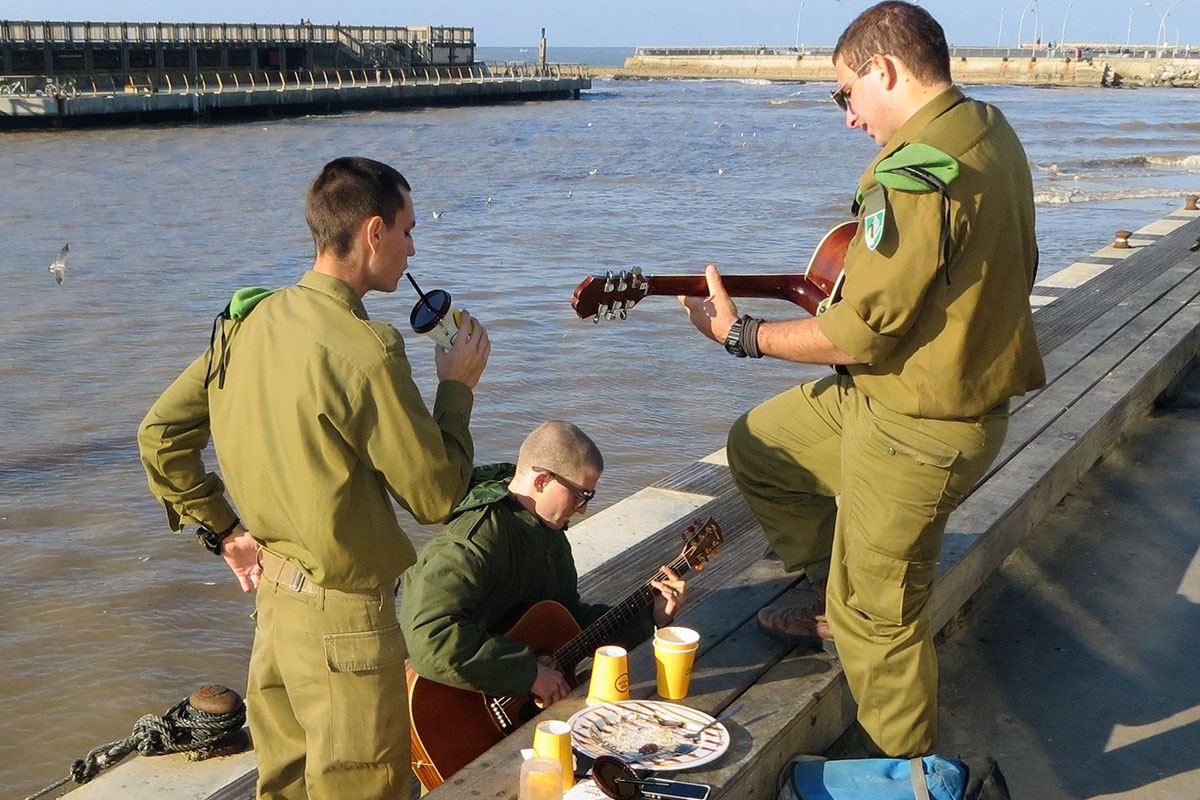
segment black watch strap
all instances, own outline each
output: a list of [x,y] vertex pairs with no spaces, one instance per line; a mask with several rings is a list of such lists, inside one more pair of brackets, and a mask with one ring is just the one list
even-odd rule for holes
[[215,555],[222,555],[221,550],[223,541],[230,535],[240,522],[240,519],[235,519],[234,523],[225,530],[218,532],[202,526],[197,530],[196,535],[200,544]]
[[727,352],[738,358],[744,358],[748,355],[742,344],[742,338],[744,327],[749,315],[744,315],[733,323],[724,341],[724,347]]

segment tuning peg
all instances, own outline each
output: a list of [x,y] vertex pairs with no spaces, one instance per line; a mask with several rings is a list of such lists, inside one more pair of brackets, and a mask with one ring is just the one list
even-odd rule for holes
[[617,290],[621,292],[625,292],[629,286],[628,280],[629,276],[626,271],[623,270],[618,273],[617,279],[618,278]]
[[606,272],[604,291],[607,293],[614,291],[614,273],[610,270]]
[[598,309],[595,315],[594,314],[593,320],[594,324],[598,324],[600,320],[600,313]]
[[627,320],[627,311],[625,306],[622,306],[619,311],[619,316],[622,321]]

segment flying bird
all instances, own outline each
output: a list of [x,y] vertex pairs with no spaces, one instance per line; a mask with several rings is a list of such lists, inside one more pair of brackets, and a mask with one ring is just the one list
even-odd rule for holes
[[431,212],[433,219],[437,220],[441,219],[445,212],[446,211],[439,211],[433,210]]
[[571,198],[573,194],[573,190],[569,190],[567,194],[567,198],[569,199]]
[[67,271],[66,261],[69,255],[69,243],[64,245],[55,261],[49,265],[49,272],[54,275],[58,285],[62,285]]
[[594,176],[598,173],[598,169],[594,168],[588,170],[589,177],[590,176]]

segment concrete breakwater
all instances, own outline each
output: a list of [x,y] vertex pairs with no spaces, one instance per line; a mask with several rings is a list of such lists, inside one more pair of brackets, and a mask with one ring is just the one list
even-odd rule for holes
[[[1040,86],[1200,86],[1200,59],[1193,57],[1168,57],[1089,54],[1065,48],[1054,51],[1015,50],[1011,55],[952,54],[951,71],[954,82],[962,84],[1006,84]],[[759,48],[639,48],[635,55],[627,59],[623,67],[608,74],[615,79],[696,78],[756,79],[783,81],[835,81],[835,74],[829,48],[790,52]]]
[[125,75],[123,84],[108,78],[72,77],[34,89],[19,78],[19,91],[0,93],[0,129],[26,127],[71,127],[157,120],[185,121],[323,113],[343,111],[445,105],[464,105],[522,100],[575,99],[592,84],[586,67],[580,65],[512,66],[491,67],[479,63],[472,66],[384,69],[213,72],[196,75],[166,74],[159,80],[144,75],[141,81]]

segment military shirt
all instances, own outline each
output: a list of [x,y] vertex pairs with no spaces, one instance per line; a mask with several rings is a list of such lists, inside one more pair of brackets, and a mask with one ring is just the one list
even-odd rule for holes
[[[580,600],[572,551],[564,531],[548,528],[503,488],[506,480],[482,483],[472,489],[444,531],[422,549],[416,564],[405,573],[400,617],[412,667],[422,677],[454,687],[494,695],[527,694],[536,679],[537,661],[530,646],[504,638],[495,628],[510,626],[527,606],[546,599],[561,603],[583,628],[606,612],[609,606],[585,604]],[[648,637],[654,629],[650,608],[613,635],[612,642],[632,646]]]
[[1032,181],[1025,153],[1011,126],[995,107],[966,98],[953,86],[930,101],[901,126],[859,180],[861,193],[876,185],[875,165],[909,143],[927,143],[959,161],[959,177],[949,184],[951,252],[949,262],[941,263],[942,197],[938,192],[887,190],[884,229],[876,250],[866,246],[863,220],[847,251],[841,299],[818,318],[819,328],[835,346],[862,363],[847,368],[861,392],[894,411],[916,417],[955,419],[976,417],[1013,397],[1044,385],[1045,375],[1035,336],[1029,299],[1037,268]]
[[347,284],[330,276],[308,270],[298,284],[265,297],[243,320],[224,321],[228,359],[222,387],[216,378],[205,387],[205,376],[218,362],[206,353],[193,362],[154,404],[139,428],[139,445],[152,492],[163,501],[173,530],[189,521],[222,531],[236,520],[220,477],[206,470],[201,454],[212,436],[221,472],[250,534],[274,552],[297,561],[315,582],[329,589],[364,589],[391,583],[416,559],[413,546],[399,525],[388,494],[422,523],[444,520],[467,490],[474,453],[468,426],[473,402],[472,390],[458,381],[440,381],[431,415],[414,384],[401,335],[393,326],[369,319],[360,298]]

